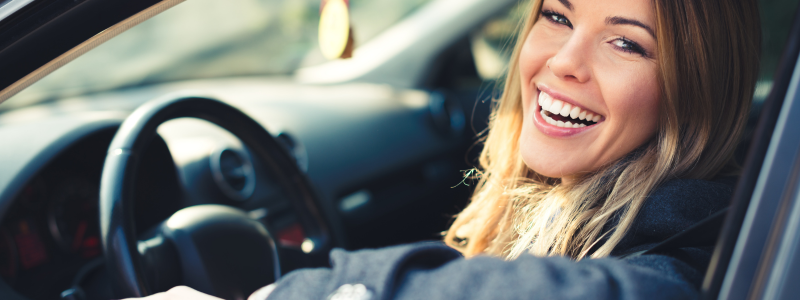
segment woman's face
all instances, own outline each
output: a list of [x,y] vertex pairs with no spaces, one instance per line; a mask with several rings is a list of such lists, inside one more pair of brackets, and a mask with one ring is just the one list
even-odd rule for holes
[[524,120],[519,142],[523,159],[528,167],[540,174],[568,182],[583,173],[593,171],[621,157],[642,145],[654,136],[658,124],[660,90],[657,74],[655,23],[654,10],[650,0],[544,0],[542,12],[526,39],[520,54],[519,62]]

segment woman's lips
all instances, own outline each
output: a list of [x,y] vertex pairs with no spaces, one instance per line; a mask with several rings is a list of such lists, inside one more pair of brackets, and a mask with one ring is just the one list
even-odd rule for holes
[[589,129],[602,122],[605,118],[601,115],[591,111],[554,98],[543,91],[540,91],[536,104],[536,109],[534,119],[536,127],[542,132],[547,135],[557,137],[564,137],[573,135]]

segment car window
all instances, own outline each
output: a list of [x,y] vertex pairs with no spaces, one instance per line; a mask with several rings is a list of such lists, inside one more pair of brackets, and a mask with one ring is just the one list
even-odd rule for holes
[[775,73],[782,53],[787,40],[798,2],[793,0],[759,0],[760,8],[760,13],[762,28],[762,47],[761,62],[759,77],[754,97],[754,104],[758,106],[763,102],[771,90],[773,79]]
[[482,26],[473,32],[470,37],[471,48],[476,68],[482,80],[495,80],[501,78],[507,70],[508,61],[510,60],[514,44],[518,36],[522,26],[521,21],[527,13],[530,8],[529,4],[525,0],[511,7],[505,12],[490,19]]
[[[240,76],[289,75],[297,68],[326,62],[317,47],[317,36],[320,0],[188,0],[132,28],[54,72],[7,101],[0,109],[6,110],[39,102],[84,94],[179,80]],[[356,47],[399,21],[430,0],[350,0],[351,20]]]

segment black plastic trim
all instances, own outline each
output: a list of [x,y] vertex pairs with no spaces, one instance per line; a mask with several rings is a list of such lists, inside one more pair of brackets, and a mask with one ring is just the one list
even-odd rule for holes
[[153,0],[53,0],[51,1],[37,1],[9,17],[9,21],[0,23],[0,71],[0,91],[76,46],[112,26],[162,1]]

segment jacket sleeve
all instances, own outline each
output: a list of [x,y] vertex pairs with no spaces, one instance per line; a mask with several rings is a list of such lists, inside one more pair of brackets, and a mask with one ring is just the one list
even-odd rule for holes
[[695,270],[679,260],[671,257],[658,255],[647,255],[624,260],[610,258],[602,259],[587,259],[577,262],[566,258],[523,256],[511,262],[492,257],[477,257],[466,260],[456,251],[440,243],[423,243],[379,249],[350,252],[335,249],[331,254],[331,268],[301,270],[290,273],[279,281],[268,299],[351,299],[358,300],[399,299],[650,299],[693,299],[700,298],[695,286],[690,281],[697,275]]

